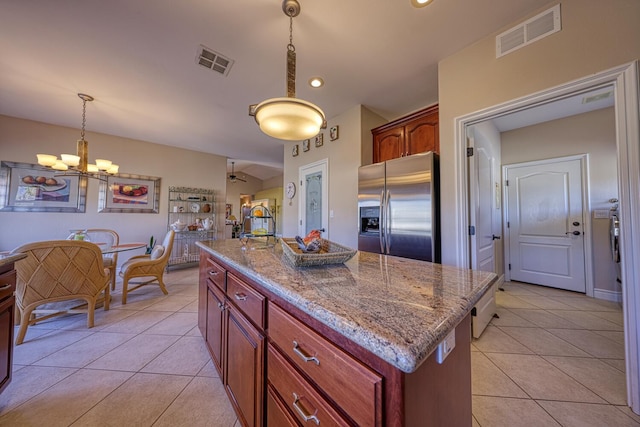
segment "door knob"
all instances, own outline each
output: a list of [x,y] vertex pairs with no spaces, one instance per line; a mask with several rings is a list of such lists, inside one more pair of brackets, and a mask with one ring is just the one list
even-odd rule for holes
[[571,234],[576,235],[576,236],[581,234],[581,232],[576,230],[577,231],[569,232],[564,233],[567,234]]
[[501,236],[492,235],[492,240],[497,240],[501,239]]
[[579,226],[580,224],[580,222],[576,221],[575,220],[572,224],[574,225],[572,226]]

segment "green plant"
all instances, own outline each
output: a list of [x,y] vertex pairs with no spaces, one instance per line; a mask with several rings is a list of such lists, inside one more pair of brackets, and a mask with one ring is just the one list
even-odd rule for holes
[[152,251],[155,244],[155,240],[154,236],[151,236],[149,242],[149,243],[146,248],[146,254],[151,254]]

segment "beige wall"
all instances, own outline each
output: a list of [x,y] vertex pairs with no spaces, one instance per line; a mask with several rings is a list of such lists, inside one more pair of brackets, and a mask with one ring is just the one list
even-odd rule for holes
[[[363,106],[359,105],[327,121],[327,129],[323,131],[324,145],[316,148],[312,142],[310,151],[302,152],[300,142],[289,142],[285,144],[284,167],[284,183],[294,181],[299,192],[299,167],[324,159],[328,159],[329,192],[329,210],[334,212],[334,217],[329,219],[328,233],[324,237],[336,242],[357,249],[357,194],[358,168],[361,164],[362,149],[371,151],[372,139],[370,129],[386,121]],[[283,204],[283,236],[290,237],[298,235],[298,209],[299,193],[290,201],[286,198]],[[329,128],[335,125],[339,126],[339,140],[329,141]],[[299,156],[292,157],[293,144],[299,144]]]
[[589,154],[589,206],[592,224],[592,229],[587,231],[587,236],[591,239],[593,250],[592,262],[593,266],[594,288],[609,291],[620,291],[616,283],[615,265],[610,254],[609,231],[609,219],[595,219],[592,212],[596,209],[609,209],[612,205],[607,201],[612,198],[618,198],[615,128],[615,113],[613,108],[605,109],[502,133],[502,159],[504,165],[515,163],[581,154]]
[[[640,26],[637,21],[640,14],[640,2],[636,0],[566,0],[561,2],[562,30],[535,43],[498,59],[495,58],[495,35],[539,12],[535,12],[481,40],[469,47],[441,61],[439,65],[439,96],[443,235],[456,236],[458,231],[455,216],[446,213],[456,211],[456,190],[461,171],[457,170],[454,154],[454,122],[455,118],[593,74],[640,58]],[[443,263],[456,263],[456,255],[460,242],[455,239],[443,239]]]
[[[182,186],[214,189],[216,193],[216,211],[222,214],[217,216],[218,235],[222,237],[224,230],[224,206],[226,186],[226,158],[218,156],[98,133],[86,132],[86,138],[89,142],[90,161],[100,157],[109,158],[120,165],[120,172],[161,178],[160,214],[136,214],[98,213],[98,181],[90,179],[88,185],[86,213],[0,212],[0,250],[9,250],[29,241],[66,238],[71,228],[111,228],[116,230],[124,241],[138,241],[147,242],[152,234],[160,241],[167,230],[168,186]],[[36,153],[75,153],[77,140],[80,134],[78,129],[56,126],[33,121],[0,116],[0,160],[36,164]]]

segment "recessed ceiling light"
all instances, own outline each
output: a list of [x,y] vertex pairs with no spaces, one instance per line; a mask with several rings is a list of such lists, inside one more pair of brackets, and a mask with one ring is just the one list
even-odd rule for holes
[[426,6],[432,2],[434,0],[411,0],[412,5],[417,8],[421,8]]
[[324,85],[324,82],[322,78],[318,77],[313,77],[309,79],[309,85],[314,88],[318,88]]

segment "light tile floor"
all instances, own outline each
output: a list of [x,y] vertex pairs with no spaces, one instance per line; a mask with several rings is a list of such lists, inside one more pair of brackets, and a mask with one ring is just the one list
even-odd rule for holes
[[29,327],[24,344],[15,347],[12,382],[0,396],[0,426],[213,426],[230,427],[239,425],[217,373],[212,364],[197,325],[197,269],[174,270],[165,275],[169,295],[164,296],[157,286],[146,286],[129,294],[127,305],[121,305],[119,288],[115,291],[110,311],[96,309],[94,329],[86,329],[86,315],[80,314],[64,316]]
[[[12,384],[0,395],[0,426],[240,426],[197,328],[197,269],[174,270],[165,275],[169,295],[163,296],[157,286],[147,286],[131,293],[128,304],[122,306],[116,290],[110,311],[96,310],[95,328],[87,329],[85,315],[70,315],[30,327],[23,345],[15,347]],[[498,292],[499,319],[494,319],[481,338],[472,342],[473,425],[482,427],[515,426],[640,426],[640,418],[625,406],[624,345],[622,314],[619,305],[553,289],[512,282],[504,285],[505,292]]]
[[497,294],[498,318],[494,318],[481,337],[472,342],[472,369],[473,425],[485,427],[552,426],[578,427],[597,426],[640,426],[640,418],[626,406],[623,318],[620,304],[589,298],[580,294],[544,287],[509,281]]

